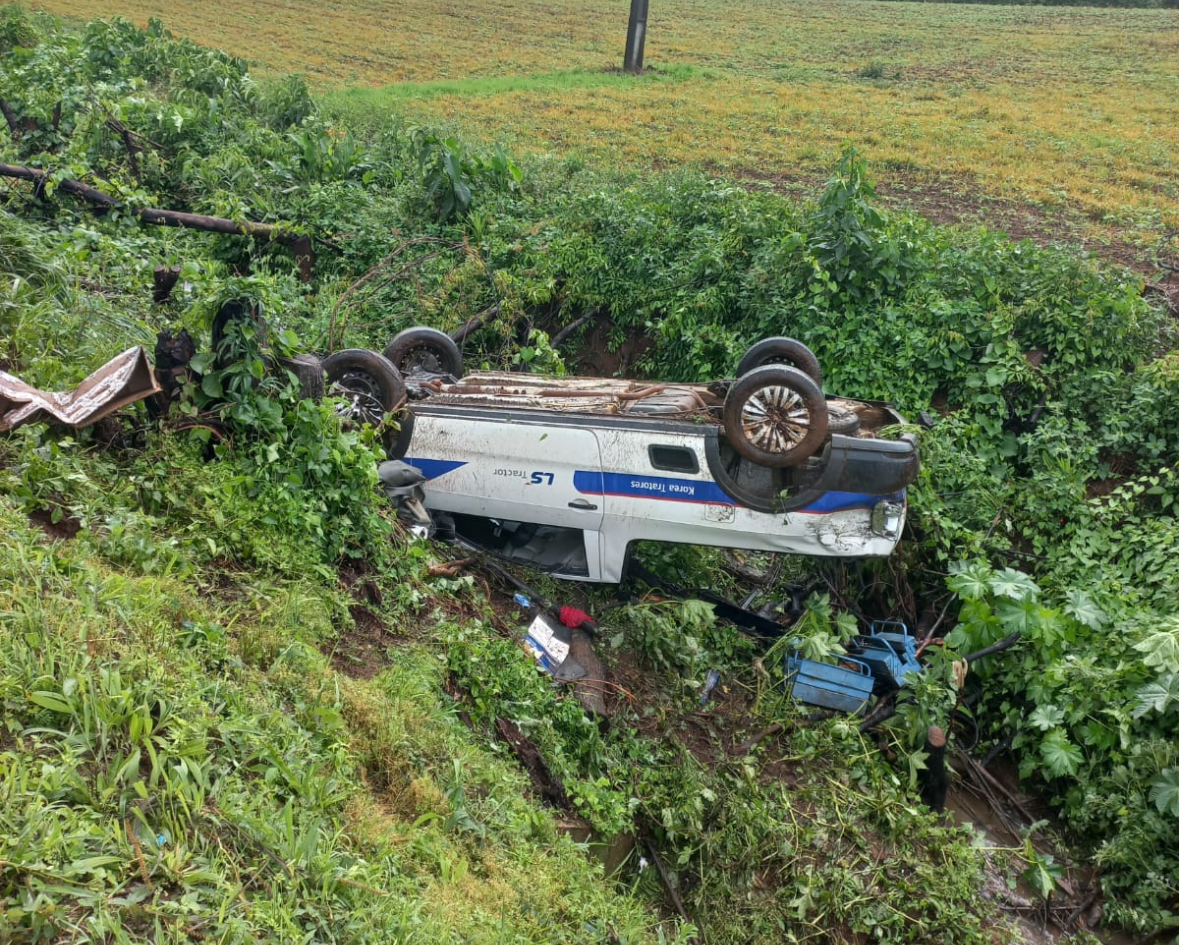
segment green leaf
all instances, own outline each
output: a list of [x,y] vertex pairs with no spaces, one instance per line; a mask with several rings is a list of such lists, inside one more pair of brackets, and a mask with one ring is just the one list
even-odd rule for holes
[[1179,817],[1179,770],[1166,768],[1160,774],[1151,784],[1149,796],[1150,801],[1154,803],[1159,813]]
[[1136,693],[1136,705],[1133,711],[1133,718],[1140,718],[1155,710],[1163,714],[1172,703],[1179,704],[1179,674],[1170,673],[1160,677],[1157,681],[1141,686]]
[[1010,598],[1018,601],[1029,600],[1038,600],[1040,592],[1039,588],[1031,578],[1022,572],[1010,568],[1006,568],[1001,571],[997,572],[990,582],[990,589],[996,595]]
[[218,375],[214,374],[207,374],[202,378],[201,388],[205,395],[214,398],[220,398],[224,396],[224,393],[221,381]]
[[1063,710],[1053,705],[1040,705],[1027,717],[1030,724],[1042,731],[1048,731],[1061,725],[1064,721],[1065,715]]
[[29,695],[29,701],[43,708],[63,714],[73,715],[73,707],[57,693],[45,691],[35,691]]
[[947,582],[949,588],[957,593],[964,599],[970,601],[975,601],[983,599],[989,591],[994,572],[982,561],[971,561],[957,568]]
[[997,601],[994,609],[1006,632],[1015,632],[1026,633],[1039,626],[1039,605],[1031,598],[1016,600],[1004,598]]
[[1064,876],[1064,871],[1060,865],[1056,863],[1053,856],[1036,854],[1028,867],[1023,873],[1023,878],[1046,900],[1056,888],[1058,880]]
[[1108,617],[1085,591],[1076,588],[1068,590],[1064,611],[1085,626],[1095,630],[1101,630]]
[[1061,729],[1055,729],[1046,735],[1040,747],[1041,756],[1053,775],[1059,777],[1076,775],[1084,758],[1080,748],[1070,742],[1065,732]]
[[[1179,673],[1179,625],[1174,629],[1161,629],[1149,635],[1144,639],[1134,644],[1134,649],[1144,654],[1144,662],[1147,666],[1154,667],[1169,673]],[[1165,624],[1179,624],[1179,620],[1172,618]]]
[[61,872],[66,876],[72,876],[95,873],[104,874],[102,867],[124,863],[123,857],[107,855],[100,855],[74,861],[64,866]]

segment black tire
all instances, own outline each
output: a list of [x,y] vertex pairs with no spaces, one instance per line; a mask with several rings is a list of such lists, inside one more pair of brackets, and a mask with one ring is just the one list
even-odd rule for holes
[[828,404],[828,433],[853,436],[859,431],[861,424],[860,416],[854,411],[848,408]]
[[340,412],[343,417],[354,422],[380,426],[387,414],[397,409],[405,401],[406,388],[399,372],[385,357],[376,352],[363,349],[347,349],[329,355],[322,363],[327,381],[327,393],[345,402]]
[[783,337],[773,337],[762,340],[749,348],[739,363],[736,376],[740,377],[757,368],[770,364],[783,364],[796,368],[811,378],[817,386],[822,387],[822,371],[817,358],[806,345],[794,339]]
[[398,429],[388,429],[383,438],[383,443],[388,459],[401,460],[407,453],[411,441],[414,425],[414,415],[410,410],[406,409],[399,412],[392,421],[398,425]]
[[317,402],[323,398],[325,390],[324,371],[323,365],[319,358],[311,354],[304,354],[291,357],[278,357],[274,359],[275,369],[289,371],[298,381],[300,399],[309,399]]
[[462,376],[462,359],[460,350],[451,337],[442,331],[427,327],[413,327],[398,333],[384,350],[384,355],[401,373],[404,377],[416,372],[424,372],[432,374],[448,374],[457,378]]
[[761,466],[776,468],[798,465],[818,450],[827,438],[829,420],[826,400],[817,384],[803,372],[785,365],[771,364],[751,370],[734,383],[725,400],[723,410],[723,426],[726,437],[735,451],[745,458]]

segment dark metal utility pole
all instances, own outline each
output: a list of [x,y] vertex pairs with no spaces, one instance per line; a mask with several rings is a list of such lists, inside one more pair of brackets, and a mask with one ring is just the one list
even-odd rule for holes
[[634,74],[640,73],[643,67],[644,47],[649,0],[631,0],[630,15],[624,60],[624,71]]

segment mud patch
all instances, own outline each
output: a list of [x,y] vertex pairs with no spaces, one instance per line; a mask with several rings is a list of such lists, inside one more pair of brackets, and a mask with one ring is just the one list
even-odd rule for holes
[[[982,897],[991,901],[1016,922],[1020,941],[1034,945],[1053,945],[1079,932],[1094,932],[1102,916],[1102,895],[1099,879],[1089,870],[1071,866],[1067,850],[1059,840],[1060,828],[1048,807],[1022,791],[1014,765],[1000,761],[987,768],[959,752],[953,761],[957,775],[947,796],[946,811],[957,825],[969,825],[986,840],[986,874]],[[1065,871],[1051,897],[1045,901],[1028,883],[1022,874],[1026,865],[1016,853],[1023,845],[1025,833],[1035,824],[1049,825],[1032,833],[1032,842],[1039,856],[1051,856]],[[1127,940],[1104,929],[1099,937],[1106,942],[1121,944]]]
[[625,377],[638,376],[637,364],[655,345],[655,341],[643,333],[635,332],[628,333],[621,345],[613,350],[611,344],[612,323],[606,318],[599,318],[594,321],[590,330],[578,347],[576,362],[577,373],[603,377]]
[[621,649],[610,657],[606,702],[612,718],[629,709],[629,721],[644,737],[670,740],[680,745],[702,764],[713,765],[744,754],[743,745],[751,748],[749,722],[752,717],[753,696],[744,686],[730,686],[723,676],[705,705],[697,710],[687,712],[661,708],[669,703],[656,674],[642,666],[633,652]]
[[522,767],[530,777],[535,791],[548,805],[563,810],[570,810],[571,806],[563,783],[550,772],[540,752],[515,724],[505,718],[497,718],[495,725],[498,737],[512,749]]
[[31,524],[39,527],[52,540],[67,540],[75,538],[82,527],[81,521],[65,512],[55,522],[52,510],[38,509],[29,513],[28,518]]
[[366,680],[374,677],[391,665],[393,661],[389,655],[389,648],[403,642],[405,638],[392,634],[378,615],[362,604],[354,604],[348,608],[356,628],[341,635],[330,649],[325,650],[333,666],[337,671],[356,679]]
[[380,606],[383,598],[380,588],[374,580],[368,576],[367,566],[362,562],[346,562],[340,566],[338,574],[341,583],[356,600],[371,606]]

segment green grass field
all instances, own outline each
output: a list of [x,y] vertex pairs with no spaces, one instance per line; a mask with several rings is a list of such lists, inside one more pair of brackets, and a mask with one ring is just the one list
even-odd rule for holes
[[872,162],[886,195],[944,221],[984,219],[1011,232],[1079,243],[1126,261],[1147,263],[1163,232],[1179,227],[1179,124],[1174,119],[1179,93],[1179,11],[887,3],[835,0],[823,3],[697,0],[651,7],[644,78],[619,73],[628,8],[621,0],[500,5],[429,0],[316,3],[282,0],[242,7],[219,0],[169,8],[147,0],[41,0],[40,8],[73,17],[124,15],[139,23],[158,15],[172,31],[250,59],[261,74],[299,71],[328,96],[329,107],[351,122],[394,109],[413,123],[443,123],[477,142],[503,141],[516,152],[576,153],[593,161],[641,168],[698,165],[729,175],[770,181],[782,189],[809,192],[846,141],[855,142]]

